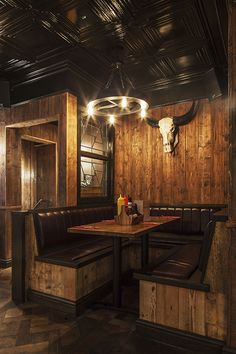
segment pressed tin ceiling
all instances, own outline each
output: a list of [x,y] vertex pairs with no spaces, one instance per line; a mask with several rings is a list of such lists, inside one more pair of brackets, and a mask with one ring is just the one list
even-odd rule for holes
[[97,90],[103,85],[108,78],[111,64],[115,59],[114,49],[120,46],[124,47],[124,68],[136,87],[149,94],[155,104],[168,101],[186,99],[188,95],[212,98],[222,93],[227,83],[227,1],[220,0],[80,0],[0,0],[0,78],[10,83],[12,103],[44,93],[49,93],[60,89],[69,88],[80,95],[83,90],[85,96],[96,95]]

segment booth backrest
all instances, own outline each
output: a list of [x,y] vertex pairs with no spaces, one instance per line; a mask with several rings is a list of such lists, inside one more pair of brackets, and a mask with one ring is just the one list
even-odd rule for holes
[[79,238],[74,235],[67,233],[67,228],[78,225],[87,224],[103,220],[110,219],[114,219],[114,210],[112,206],[103,206],[105,207],[85,208],[67,208],[58,209],[47,211],[35,211],[33,214],[36,236],[37,243],[39,254],[40,254],[44,251],[53,247],[56,247],[62,244],[67,244]]
[[158,230],[158,232],[166,232],[178,234],[203,234],[207,224],[211,219],[213,214],[218,211],[225,207],[225,205],[208,205],[206,206],[202,205],[198,206],[194,205],[172,205],[174,206],[160,204],[150,205],[150,216],[159,216],[163,215],[174,216],[180,216],[180,219],[168,224],[161,225]]

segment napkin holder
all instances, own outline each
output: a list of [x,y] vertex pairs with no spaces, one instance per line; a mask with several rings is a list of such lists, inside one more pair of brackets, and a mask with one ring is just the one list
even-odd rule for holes
[[135,214],[127,215],[125,208],[126,208],[125,205],[122,205],[121,209],[121,213],[120,214],[115,216],[115,220],[117,224],[122,225],[131,225],[138,224],[143,221],[143,215],[141,214],[142,215]]

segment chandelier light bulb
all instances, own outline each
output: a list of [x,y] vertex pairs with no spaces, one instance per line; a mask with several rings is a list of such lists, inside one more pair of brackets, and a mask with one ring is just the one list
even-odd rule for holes
[[121,106],[124,110],[127,106],[127,98],[125,97],[123,97],[121,101]]
[[140,115],[142,119],[146,118],[147,113],[146,109],[142,109]]
[[141,111],[145,111],[148,107],[148,105],[146,101],[142,100],[140,100],[141,102],[140,101]]
[[92,116],[94,112],[94,110],[92,102],[90,102],[87,106],[87,112],[88,116]]
[[115,121],[115,116],[114,115],[110,115],[109,118],[109,123],[112,125],[114,125]]

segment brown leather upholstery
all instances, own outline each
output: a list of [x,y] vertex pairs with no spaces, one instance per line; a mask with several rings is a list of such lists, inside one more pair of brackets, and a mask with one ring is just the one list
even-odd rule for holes
[[150,216],[159,216],[163,215],[174,216],[180,216],[180,219],[168,224],[161,225],[158,229],[158,234],[162,232],[171,234],[170,233],[182,235],[203,235],[204,231],[214,212],[220,210],[220,207],[208,206],[207,207],[201,206],[198,207],[194,205],[172,206],[166,206],[162,205],[153,207],[151,205],[150,212]]
[[199,258],[201,246],[200,244],[191,244],[189,245],[185,245],[181,246],[180,250],[173,255],[169,257],[163,262],[155,269],[153,269],[153,274],[160,276],[170,277],[171,278],[184,279],[188,279],[191,275],[196,269],[198,265]]
[[167,258],[152,270],[152,272],[154,275],[172,278],[181,279],[188,279],[197,268],[201,271],[204,276],[206,269],[211,247],[214,230],[215,223],[212,221],[210,221],[205,228],[203,240],[201,244],[199,243],[189,244],[181,246],[179,248],[176,252]]
[[59,210],[44,212],[33,212],[34,220],[38,249],[40,254],[44,253],[51,249],[56,248],[61,245],[67,245],[74,242],[87,242],[89,237],[89,242],[102,240],[104,237],[92,236],[87,236],[68,234],[67,232],[67,228],[72,226],[86,224],[99,221],[106,219],[112,219],[114,216],[113,206],[107,206],[105,207],[87,208],[85,209],[71,208]]

